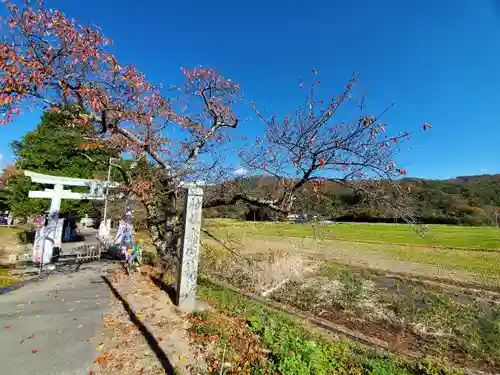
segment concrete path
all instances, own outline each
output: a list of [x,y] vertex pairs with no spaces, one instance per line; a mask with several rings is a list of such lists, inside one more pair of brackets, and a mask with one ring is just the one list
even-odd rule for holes
[[67,274],[55,274],[41,281],[29,283],[18,289],[0,296],[0,374],[5,375],[88,375],[93,361],[97,355],[96,348],[102,340],[101,323],[103,314],[108,311],[110,290],[100,277],[106,273],[106,263],[92,263],[82,266],[78,272]]

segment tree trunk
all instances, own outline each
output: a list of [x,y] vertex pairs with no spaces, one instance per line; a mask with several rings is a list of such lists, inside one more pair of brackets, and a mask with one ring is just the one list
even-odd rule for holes
[[177,206],[178,201],[176,195],[173,194],[165,199],[153,202],[149,201],[144,203],[147,214],[146,221],[153,245],[157,251],[158,259],[163,266],[171,266],[179,259],[179,241],[181,233],[181,216]]

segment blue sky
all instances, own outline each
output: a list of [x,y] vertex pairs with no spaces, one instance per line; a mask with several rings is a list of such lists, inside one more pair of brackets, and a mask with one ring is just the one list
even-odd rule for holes
[[[176,2],[156,0],[140,1],[133,0],[111,1],[94,0],[78,1],[47,0],[48,6],[59,9],[83,23],[93,22],[101,26],[105,35],[114,40],[114,51],[121,64],[132,63],[145,72],[152,82],[179,83],[182,79],[179,67],[203,64],[240,83],[245,97],[268,111],[285,110],[300,104],[301,97],[297,85],[297,74],[307,75],[313,68],[317,70],[325,93],[338,94],[353,71],[361,74],[360,90],[367,95],[369,108],[378,113],[392,100],[397,104],[384,119],[394,131],[417,130],[425,121],[433,125],[431,132],[418,131],[408,146],[409,150],[398,157],[399,164],[407,168],[409,175],[432,178],[447,178],[464,174],[500,173],[496,147],[500,140],[500,118],[497,114],[500,102],[500,3],[493,0],[440,0],[402,1],[392,0],[294,1],[258,0],[241,2],[225,0]],[[12,156],[8,143],[35,127],[38,121],[37,115],[28,113],[0,130],[0,153],[4,155],[4,165]],[[242,132],[248,134],[262,132],[260,123],[248,122]]]

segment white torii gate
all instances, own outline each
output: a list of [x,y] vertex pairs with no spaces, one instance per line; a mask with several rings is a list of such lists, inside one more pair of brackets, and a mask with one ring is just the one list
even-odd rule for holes
[[[120,186],[115,182],[89,179],[74,178],[49,175],[28,171],[24,171],[24,175],[31,178],[31,182],[53,185],[53,189],[45,189],[45,191],[29,191],[29,198],[40,198],[51,199],[48,222],[46,229],[43,247],[43,256],[41,262],[44,264],[50,263],[53,255],[53,249],[56,238],[56,231],[59,213],[62,199],[91,200],[105,200],[105,187],[112,188]],[[79,193],[64,189],[64,186],[68,186],[89,187],[90,191],[87,193]]]

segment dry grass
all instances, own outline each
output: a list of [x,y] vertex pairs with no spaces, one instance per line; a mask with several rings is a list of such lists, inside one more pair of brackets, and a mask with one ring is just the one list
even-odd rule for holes
[[315,270],[317,262],[305,256],[298,251],[277,249],[271,249],[267,251],[250,253],[246,253],[237,249],[205,242],[203,248],[200,261],[200,273],[205,276],[225,281],[237,286],[244,286],[248,290],[261,294],[266,295],[290,281],[301,281],[309,273]]
[[455,364],[473,366],[488,371],[500,369],[500,363],[497,359],[500,354],[499,326],[500,318],[500,296],[474,289],[469,289],[460,291],[453,287],[448,289],[444,283],[441,287],[417,283],[403,278],[397,279],[351,268],[326,261],[318,273],[312,274],[302,283],[290,283],[274,293],[270,297],[275,300],[375,338],[385,341],[396,351],[403,350],[417,351],[438,357],[445,356],[451,359]]
[[8,264],[8,256],[11,254],[20,254],[25,250],[25,246],[20,243],[19,235],[23,229],[20,227],[0,227],[0,264]]

